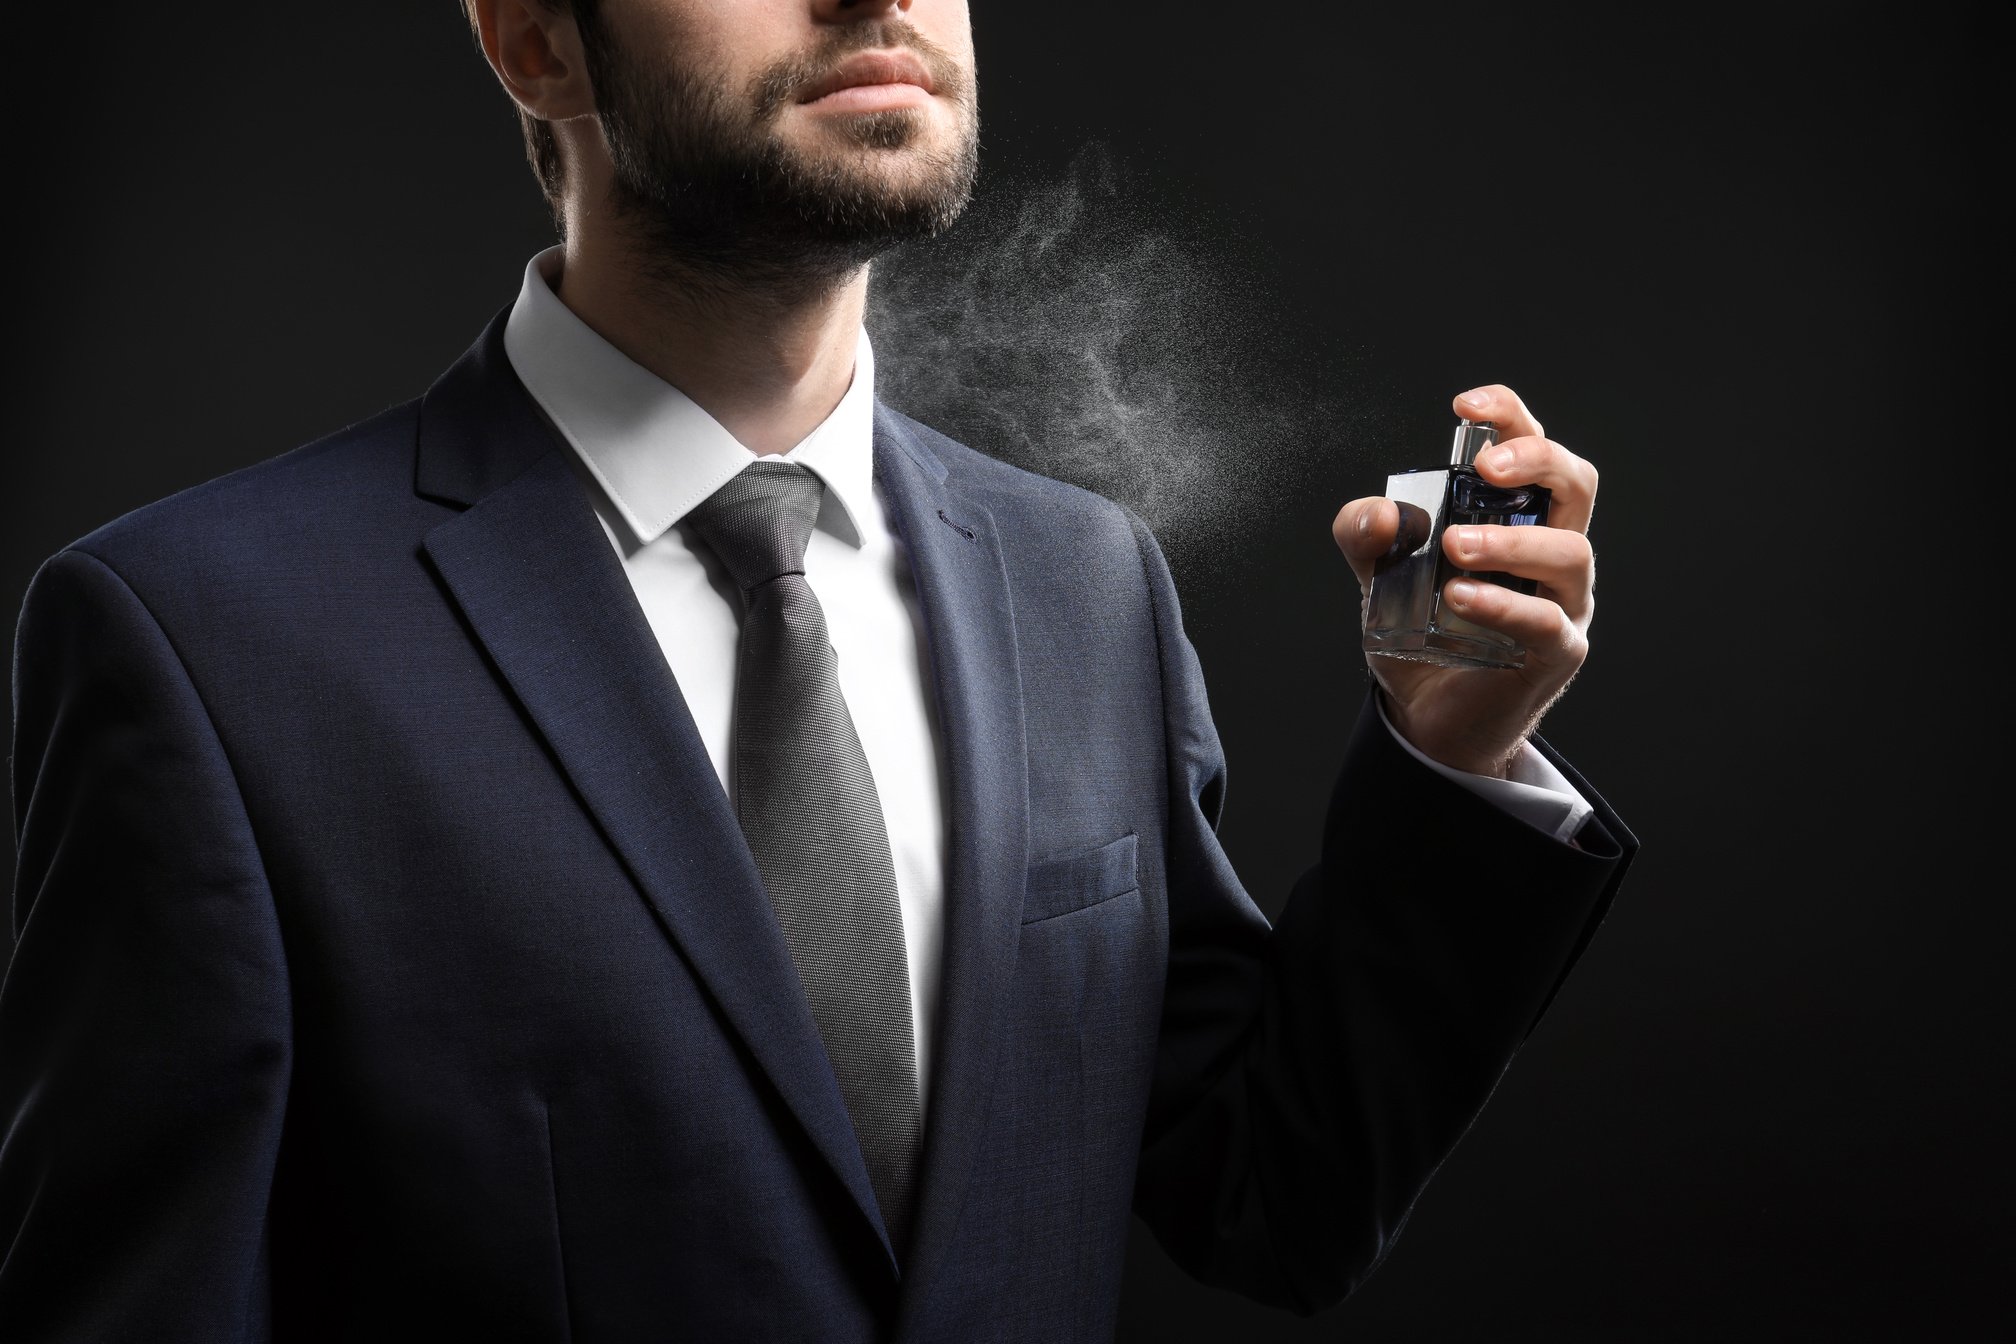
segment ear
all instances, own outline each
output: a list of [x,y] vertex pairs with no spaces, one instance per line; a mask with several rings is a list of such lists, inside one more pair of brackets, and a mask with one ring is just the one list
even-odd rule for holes
[[553,123],[594,113],[594,102],[573,14],[548,7],[542,0],[470,0],[471,13],[484,54],[508,94],[528,115]]

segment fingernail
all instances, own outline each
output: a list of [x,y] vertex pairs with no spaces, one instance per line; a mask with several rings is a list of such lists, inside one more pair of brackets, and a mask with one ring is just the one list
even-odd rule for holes
[[1466,557],[1475,555],[1479,552],[1481,539],[1478,529],[1470,527],[1453,528],[1458,551]]
[[1480,410],[1489,407],[1492,401],[1491,395],[1485,389],[1474,389],[1461,395],[1460,400],[1469,407]]
[[1473,581],[1457,579],[1450,582],[1445,589],[1445,596],[1450,604],[1458,608],[1467,608],[1476,594],[1477,586]]
[[1493,471],[1499,473],[1510,472],[1516,463],[1516,454],[1513,450],[1503,447],[1497,447],[1486,451],[1481,457],[1481,461]]
[[1356,525],[1356,533],[1361,539],[1369,534],[1371,521],[1371,508],[1361,509]]

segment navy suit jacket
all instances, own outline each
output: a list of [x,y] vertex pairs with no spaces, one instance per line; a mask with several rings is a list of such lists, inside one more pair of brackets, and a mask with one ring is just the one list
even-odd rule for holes
[[[1318,854],[1271,929],[1216,842],[1225,767],[1168,568],[1142,521],[1103,497],[1005,465],[878,406],[873,459],[914,563],[949,769],[948,903],[941,1020],[914,1244],[891,1248],[838,1091],[750,854],[672,676],[579,480],[503,356],[500,319],[425,395],[336,434],[122,515],[45,560],[27,592],[16,633],[12,775],[19,853],[11,958],[0,1000],[0,1335],[15,1344],[151,1341],[1072,1341],[1111,1337],[1131,1209],[1190,1273],[1301,1313],[1339,1301],[1388,1251],[1417,1193],[1474,1117],[1599,922],[1636,842],[1572,769],[1598,811],[1575,847],[1540,833],[1413,761],[1367,710],[1342,757]],[[1447,880],[1468,856],[1483,856],[1488,881]]]

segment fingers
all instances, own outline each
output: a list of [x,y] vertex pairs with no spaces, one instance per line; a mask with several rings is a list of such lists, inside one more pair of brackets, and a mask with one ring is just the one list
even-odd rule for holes
[[1460,578],[1449,581],[1443,588],[1444,605],[1466,619],[1514,638],[1525,648],[1527,671],[1578,668],[1588,653],[1584,625],[1571,618],[1563,605],[1544,596],[1529,596],[1490,582]]
[[1516,394],[1504,385],[1494,384],[1475,388],[1454,398],[1452,405],[1456,414],[1465,419],[1490,421],[1497,427],[1499,439],[1531,437],[1544,438],[1544,429]]
[[1459,416],[1475,420],[1491,420],[1498,428],[1498,445],[1478,456],[1477,471],[1493,484],[1512,485],[1538,484],[1549,489],[1553,496],[1547,526],[1582,533],[1588,530],[1597,488],[1597,471],[1591,463],[1544,436],[1543,427],[1512,390],[1502,385],[1487,385],[1459,395],[1452,403]]
[[1570,621],[1586,627],[1593,603],[1593,552],[1584,534],[1556,527],[1502,526],[1453,526],[1443,536],[1443,551],[1453,563],[1473,573],[1500,572],[1538,581],[1541,597],[1559,605]]
[[[1452,527],[1443,536],[1443,550],[1458,567],[1475,572],[1501,572],[1538,581],[1550,598],[1564,606],[1571,619],[1586,622],[1592,602],[1594,554],[1584,533],[1563,527],[1522,527],[1481,525]],[[1365,497],[1345,503],[1333,521],[1333,537],[1363,588],[1369,587],[1378,562],[1396,551],[1416,549],[1425,539],[1426,515],[1410,528],[1407,511],[1389,497]]]

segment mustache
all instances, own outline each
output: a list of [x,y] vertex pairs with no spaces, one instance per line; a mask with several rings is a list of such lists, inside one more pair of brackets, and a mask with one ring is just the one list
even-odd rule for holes
[[931,41],[907,22],[883,19],[836,26],[811,49],[773,62],[754,80],[753,101],[760,118],[769,119],[781,106],[799,101],[801,93],[832,74],[838,65],[856,52],[881,49],[904,50],[915,56],[929,73],[935,92],[961,104],[969,98],[971,81],[966,70],[941,46]]

